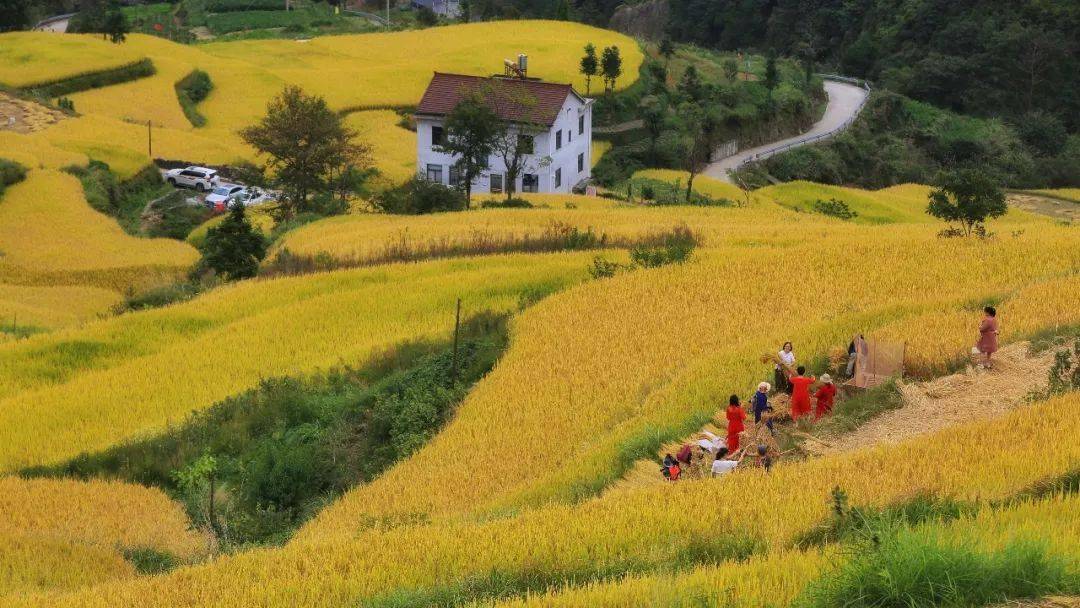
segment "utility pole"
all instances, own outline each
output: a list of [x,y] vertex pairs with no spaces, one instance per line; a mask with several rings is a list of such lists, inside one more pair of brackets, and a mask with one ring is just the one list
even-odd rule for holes
[[456,307],[455,324],[453,342],[452,367],[451,372],[451,385],[456,384],[458,368],[458,358],[459,336],[460,327],[461,305],[461,299],[458,297]]
[[386,27],[389,31],[390,27],[390,0],[386,0]]
[[152,144],[152,137],[151,122],[149,119],[147,123],[148,133],[148,155],[153,161]]

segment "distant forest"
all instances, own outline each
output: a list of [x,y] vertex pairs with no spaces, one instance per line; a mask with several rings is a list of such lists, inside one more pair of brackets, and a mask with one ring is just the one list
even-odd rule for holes
[[[818,66],[874,81],[879,86],[957,113],[1015,121],[1033,113],[1049,114],[1071,133],[1080,132],[1080,3],[1075,0],[748,0],[642,0],[668,2],[670,18],[666,28],[672,40],[725,50],[769,50],[815,62]],[[469,0],[478,18],[509,16],[555,18],[569,13],[571,18],[604,27],[623,2],[619,0]]]

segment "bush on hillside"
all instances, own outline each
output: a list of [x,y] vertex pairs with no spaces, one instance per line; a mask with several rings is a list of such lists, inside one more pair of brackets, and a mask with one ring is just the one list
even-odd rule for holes
[[386,191],[373,198],[372,204],[381,211],[394,214],[422,214],[451,211],[459,211],[467,208],[467,200],[461,191],[428,180],[419,176],[415,176],[403,185]]
[[19,163],[4,158],[0,158],[0,195],[9,186],[22,181],[26,175],[26,169]]

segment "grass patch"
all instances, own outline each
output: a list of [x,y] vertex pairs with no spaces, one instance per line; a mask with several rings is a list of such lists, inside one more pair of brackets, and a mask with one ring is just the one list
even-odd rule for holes
[[160,173],[156,167],[152,165],[145,167],[132,177],[121,182],[107,164],[97,161],[91,161],[86,167],[76,166],[65,167],[64,171],[77,177],[81,182],[87,202],[96,210],[116,218],[121,227],[129,234],[136,236],[145,236],[141,229],[143,211],[149,202],[173,192],[173,188],[162,181]]
[[168,552],[148,547],[124,548],[123,553],[125,559],[131,563],[139,574],[146,575],[161,574],[172,570],[182,563],[176,556]]
[[1035,598],[1054,593],[1070,593],[1080,589],[1080,578],[1065,559],[1050,553],[1045,543],[1026,540],[1011,542],[998,552],[988,553],[957,543],[947,543],[917,532],[904,530],[888,536],[854,554],[853,558],[838,569],[813,583],[794,605],[801,608],[833,608],[838,606],[876,608],[894,607],[919,608],[980,606],[1020,598]]
[[814,426],[815,435],[834,436],[853,431],[874,417],[888,411],[900,408],[903,404],[901,395],[897,387],[896,379],[890,379],[880,385],[866,390],[844,399],[837,400],[832,415],[825,417]]
[[150,59],[145,58],[140,60],[120,67],[42,83],[38,83],[29,88],[28,92],[34,95],[45,98],[53,98],[86,90],[118,84],[151,76],[156,73],[156,69]]

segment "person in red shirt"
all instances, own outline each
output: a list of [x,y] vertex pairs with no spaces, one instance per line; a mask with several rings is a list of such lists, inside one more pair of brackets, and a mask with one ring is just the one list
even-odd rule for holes
[[805,366],[798,366],[796,375],[788,379],[793,388],[791,400],[791,416],[795,420],[810,414],[810,395],[809,388],[817,379],[813,376],[805,376]]
[[817,421],[824,415],[831,414],[837,390],[829,374],[824,374],[821,378],[822,386],[816,391],[815,396],[816,401],[814,413],[814,420]]
[[727,439],[726,441],[728,453],[733,453],[739,449],[739,434],[745,430],[744,422],[747,415],[741,406],[738,395],[731,395],[729,399],[729,404],[726,411],[727,427]]

